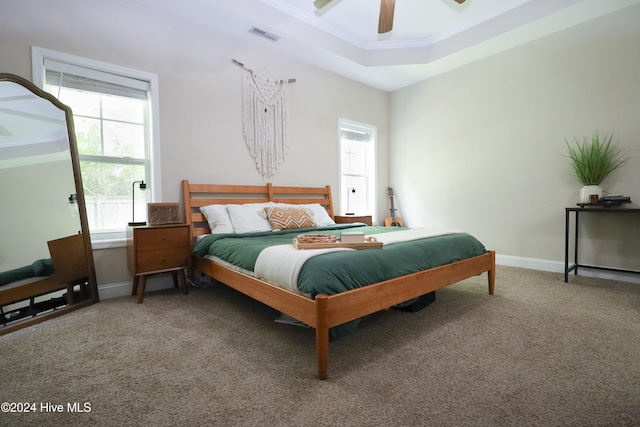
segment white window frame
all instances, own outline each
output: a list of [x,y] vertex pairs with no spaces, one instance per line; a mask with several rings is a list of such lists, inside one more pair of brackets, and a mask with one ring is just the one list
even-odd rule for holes
[[377,127],[367,124],[341,118],[339,118],[338,125],[339,153],[340,184],[339,197],[340,215],[344,215],[347,209],[346,203],[343,201],[347,200],[347,193],[349,190],[343,182],[342,159],[342,137],[341,132],[343,128],[353,131],[360,132],[366,132],[371,134],[371,157],[368,163],[368,172],[366,176],[367,182],[366,200],[367,212],[355,212],[356,216],[365,215],[371,215],[373,224],[377,222],[376,215],[376,199],[377,177],[376,162],[377,154]]
[[[50,60],[67,63],[71,66],[81,67],[87,71],[94,70],[101,72],[118,75],[131,79],[136,79],[148,83],[150,95],[149,100],[150,123],[148,127],[150,131],[147,160],[150,167],[147,168],[149,186],[147,191],[150,191],[151,201],[161,200],[160,148],[159,125],[158,77],[154,74],[89,59],[34,46],[32,50],[32,72],[34,84],[44,90],[45,84],[45,61]],[[125,245],[125,239],[126,223],[121,231],[115,232],[91,232],[92,245],[94,249],[114,247],[121,247]]]

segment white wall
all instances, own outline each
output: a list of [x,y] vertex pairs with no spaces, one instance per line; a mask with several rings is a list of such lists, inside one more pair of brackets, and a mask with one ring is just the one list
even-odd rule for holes
[[[162,202],[180,201],[180,180],[208,183],[262,184],[269,181],[279,185],[332,186],[334,200],[338,200],[337,188],[339,180],[337,127],[339,117],[378,126],[378,172],[380,185],[380,217],[384,211],[385,193],[388,179],[388,94],[282,56],[267,53],[259,47],[246,45],[213,32],[147,9],[125,0],[55,0],[5,0],[0,18],[0,71],[17,74],[31,80],[30,46],[41,47],[157,74],[159,78]],[[256,71],[280,79],[296,78],[290,90],[290,147],[285,162],[276,176],[267,181],[258,173],[242,139],[241,122],[241,68],[231,62],[235,57]],[[99,286],[130,282],[123,248],[94,251]]]
[[[628,149],[633,157],[627,166],[602,184],[605,191],[630,195],[637,209],[640,199],[640,6],[635,6],[558,33],[398,91],[391,95],[391,178],[400,215],[409,226],[430,226],[468,230],[504,258],[515,257],[523,261],[551,261],[550,266],[557,270],[564,258],[564,207],[576,206],[580,185],[570,177],[565,141],[599,132],[615,131],[615,142]],[[588,214],[581,217],[584,227],[581,261],[640,270],[640,215],[613,217]]]

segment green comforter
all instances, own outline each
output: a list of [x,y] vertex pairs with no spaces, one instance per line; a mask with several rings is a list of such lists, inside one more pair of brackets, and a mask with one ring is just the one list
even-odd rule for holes
[[[314,297],[318,294],[333,294],[360,287],[454,262],[486,253],[485,247],[474,237],[466,233],[454,233],[387,245],[380,249],[333,252],[320,255],[307,260],[301,268],[298,278],[298,287],[301,292]],[[398,228],[345,224],[339,224],[334,226],[317,228],[243,234],[230,234],[206,235],[197,242],[193,251],[197,256],[212,255],[246,270],[254,271],[255,264],[260,252],[268,246],[290,244],[295,236],[306,233],[322,233],[339,235],[343,230],[356,228],[368,235],[401,230]],[[358,322],[354,321],[330,331],[331,339],[335,339],[356,327]]]

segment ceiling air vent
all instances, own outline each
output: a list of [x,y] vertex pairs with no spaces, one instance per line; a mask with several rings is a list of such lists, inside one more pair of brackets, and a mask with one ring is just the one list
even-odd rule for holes
[[252,27],[249,31],[249,33],[265,38],[271,41],[275,42],[280,39],[280,36],[278,36],[272,33],[263,30],[256,27]]

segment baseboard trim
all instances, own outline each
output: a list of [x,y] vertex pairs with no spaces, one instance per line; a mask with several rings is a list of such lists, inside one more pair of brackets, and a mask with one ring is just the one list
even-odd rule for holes
[[[499,265],[523,268],[558,273],[564,274],[564,262],[540,259],[529,258],[504,255],[496,255],[496,264]],[[592,269],[587,267],[580,267],[579,274],[581,276],[600,278],[640,284],[640,274]]]
[[559,273],[564,273],[564,263],[556,261],[521,257],[496,254],[496,264],[506,266],[523,268]]
[[[109,299],[127,296],[131,296],[132,286],[132,282],[119,282],[121,283],[116,283],[101,285],[98,286],[98,292],[100,300],[104,300]],[[171,275],[159,275],[155,276],[149,277],[145,286],[145,293],[159,290],[168,289],[174,287]]]

